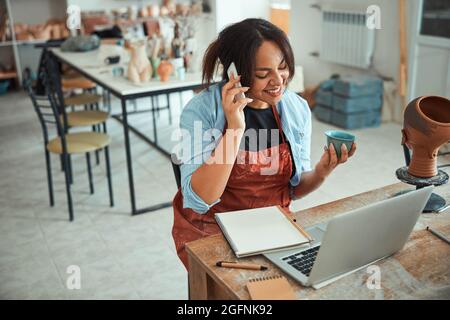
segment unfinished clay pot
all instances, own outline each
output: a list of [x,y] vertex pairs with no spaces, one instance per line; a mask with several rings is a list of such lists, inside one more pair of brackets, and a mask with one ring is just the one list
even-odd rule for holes
[[162,60],[159,65],[157,70],[161,81],[164,82],[168,80],[171,73],[172,73],[173,69],[173,65],[169,62],[166,60]]
[[403,141],[413,153],[408,171],[411,175],[418,177],[427,178],[437,175],[437,155],[439,148],[450,140],[450,100],[444,97],[434,96],[421,96],[411,101],[407,106],[404,113],[404,126],[402,130],[403,137]]
[[153,17],[155,18],[159,17],[160,13],[160,9],[159,5],[155,4],[152,4],[147,6],[148,15],[149,17]]
[[128,79],[135,83],[147,82],[151,79],[152,73],[152,67],[146,53],[146,41],[141,40],[130,43],[131,54],[131,58],[128,67]]

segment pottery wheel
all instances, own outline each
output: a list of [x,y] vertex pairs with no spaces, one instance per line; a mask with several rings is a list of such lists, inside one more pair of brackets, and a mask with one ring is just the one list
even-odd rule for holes
[[447,183],[449,179],[449,175],[445,172],[439,169],[437,175],[429,178],[422,178],[414,176],[408,173],[408,167],[404,166],[396,170],[396,175],[399,180],[408,184],[414,185],[418,187],[423,187],[432,185],[439,186]]

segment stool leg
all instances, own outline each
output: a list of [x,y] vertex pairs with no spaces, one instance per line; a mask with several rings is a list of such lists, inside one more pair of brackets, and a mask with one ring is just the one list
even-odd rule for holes
[[[64,171],[65,175],[66,190],[69,212],[69,217],[70,221],[74,221],[73,208],[72,199],[71,195],[70,184],[71,184],[70,177],[70,173],[69,169]],[[68,168],[70,164],[69,159],[69,155],[63,153],[63,157],[64,163],[65,168]]]
[[73,176],[72,165],[71,156],[70,154],[66,156],[68,157],[67,165],[65,165],[65,168],[69,168],[68,169],[67,172],[68,170],[69,180],[70,184],[73,184]]
[[[105,154],[105,158],[107,174],[108,183],[110,202],[110,206],[113,207],[114,205],[114,201],[112,185],[111,171],[110,164],[109,152],[109,148],[107,145],[104,150]],[[103,132],[106,133],[107,133],[107,129],[106,122],[104,122],[103,125]]]
[[50,155],[48,151],[46,149],[45,153],[46,161],[47,172],[48,184],[49,194],[50,206],[54,207],[54,198],[52,181],[51,162]]
[[105,154],[105,158],[108,184],[110,201],[110,206],[113,207],[114,205],[114,201],[112,185],[111,172],[110,163],[109,152],[109,148],[107,145],[104,149]]
[[90,153],[88,152],[87,151],[86,156],[87,168],[89,181],[90,193],[91,194],[95,193],[94,192],[94,189],[92,175],[91,164],[90,157]]
[[64,162],[63,157],[64,156],[60,155],[60,161],[61,167],[61,171],[64,171]]
[[95,152],[96,161],[96,165],[99,165],[100,163],[100,159],[99,152],[97,149]]
[[[96,162],[96,163],[98,166],[100,162],[99,157],[99,153],[97,149],[95,152]],[[95,132],[99,132],[97,125],[92,125],[92,131]],[[91,109],[92,111],[92,106]]]

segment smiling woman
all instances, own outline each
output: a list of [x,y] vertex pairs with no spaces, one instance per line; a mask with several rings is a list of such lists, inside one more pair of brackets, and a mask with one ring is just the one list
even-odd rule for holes
[[[286,35],[282,30],[269,22],[261,19],[247,19],[225,28],[208,48],[203,59],[203,80],[207,88],[191,100],[183,110],[180,123],[183,135],[183,149],[188,148],[181,167],[181,187],[173,200],[174,222],[172,233],[178,254],[184,265],[188,267],[185,243],[220,232],[214,217],[215,213],[271,206],[278,206],[287,212],[292,199],[304,196],[317,188],[338,163],[345,162],[355,149],[353,144],[352,150],[342,149],[339,161],[332,146],[325,151],[315,169],[311,171],[310,158],[311,128],[311,113],[306,101],[287,89],[287,85],[294,75],[295,64],[292,50]],[[223,65],[222,83],[210,85],[219,65]],[[240,76],[229,78],[226,71],[233,61]],[[239,93],[245,93],[244,97],[236,98]],[[199,127],[202,134],[198,135]]]

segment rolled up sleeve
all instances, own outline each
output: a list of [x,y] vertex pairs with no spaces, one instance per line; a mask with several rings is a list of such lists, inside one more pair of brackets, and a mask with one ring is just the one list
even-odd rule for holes
[[[214,122],[211,111],[212,105],[206,105],[212,101],[201,97],[196,97],[187,104],[182,113],[180,122],[180,126],[182,133],[182,138],[183,152],[181,169],[181,189],[183,197],[183,208],[189,208],[200,214],[205,214],[211,207],[220,202],[220,198],[216,200],[211,204],[206,203],[192,188],[191,179],[193,174],[210,156],[216,146],[217,136],[217,129],[214,128]],[[214,131],[212,133],[207,131]]]
[[304,136],[302,140],[301,147],[300,157],[302,170],[303,172],[312,170],[311,165],[311,138],[312,124],[311,113],[310,109],[307,104],[305,100],[304,103],[306,104],[305,113],[306,120],[304,132]]

